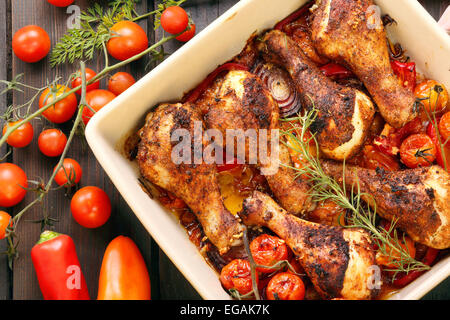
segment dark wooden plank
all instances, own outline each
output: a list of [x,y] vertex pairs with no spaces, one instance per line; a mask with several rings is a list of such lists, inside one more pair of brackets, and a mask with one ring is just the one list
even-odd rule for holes
[[[24,220],[40,219],[44,211],[58,219],[54,229],[59,232],[70,235],[75,241],[79,258],[89,287],[91,298],[96,298],[99,272],[104,251],[108,243],[115,237],[122,234],[133,238],[141,250],[149,268],[150,262],[152,241],[150,237],[120,196],[89,150],[82,137],[77,137],[67,156],[79,161],[84,171],[81,186],[93,185],[103,188],[110,196],[113,208],[112,217],[103,227],[92,230],[86,229],[80,226],[72,219],[70,211],[70,199],[65,196],[62,190],[50,193],[41,206],[37,206],[28,212]],[[32,24],[41,25],[49,34],[54,45],[66,30],[66,22],[69,16],[63,8],[56,8],[44,1],[38,0],[14,0],[12,4],[12,32],[25,25]],[[14,265],[14,284],[13,299],[41,299],[41,295],[30,257],[30,251],[33,245],[38,239],[40,232],[40,226],[23,220],[18,230],[20,241],[19,250],[21,255]],[[50,69],[47,60],[34,64],[26,64],[14,57],[13,62],[13,74],[25,73],[24,80],[27,84],[35,86],[43,86],[47,79],[53,79],[57,74],[66,79],[73,72],[78,69],[78,64]],[[24,150],[15,150],[13,158],[15,163],[19,164],[26,172],[29,178],[41,177],[47,180],[57,160],[44,157],[38,150],[35,142]],[[33,121],[35,129],[35,140],[43,127],[52,125],[44,121]],[[140,76],[145,65],[145,60],[134,64],[132,68],[136,77]],[[30,96],[30,92],[26,90],[24,94],[14,94],[14,101],[17,105]],[[102,66],[102,58],[90,62],[86,65],[98,71]],[[76,2],[81,8],[85,8],[91,1],[85,0]],[[147,6],[146,0],[139,5],[138,10],[144,12]],[[71,127],[71,123],[60,126],[67,134]],[[30,192],[23,203],[27,203],[35,197]],[[15,209],[15,213],[22,208],[23,204]],[[144,20],[142,26],[147,29],[147,24]],[[106,81],[102,81],[102,87],[105,88]],[[36,104],[32,108],[38,108]]]
[[450,6],[450,0],[418,0],[432,16],[437,20],[441,17],[447,7]]

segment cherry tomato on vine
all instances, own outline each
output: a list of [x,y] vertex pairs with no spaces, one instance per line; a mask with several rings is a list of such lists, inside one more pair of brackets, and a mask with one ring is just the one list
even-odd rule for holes
[[[79,69],[77,72],[77,77],[72,81],[71,86],[73,88],[77,87],[82,85],[81,72]],[[97,74],[95,71],[89,68],[86,68],[85,71],[86,77],[86,81],[88,81],[96,76]],[[100,81],[96,81],[86,87],[86,92],[93,91],[91,90],[99,89],[100,85]],[[76,92],[79,95],[81,95],[81,89]]]
[[28,188],[28,182],[27,177],[24,171],[18,166],[14,164],[8,163],[0,163],[0,207],[10,207],[14,206],[23,200],[27,192],[24,188]]
[[416,86],[414,93],[415,93],[416,98],[420,99],[422,104],[428,112],[440,112],[446,109],[449,99],[448,92],[443,84],[441,84],[434,80],[425,80]]
[[96,228],[105,224],[111,215],[111,203],[107,194],[101,189],[97,187],[89,186],[90,187],[85,187],[76,192],[71,201],[71,211],[74,218],[81,226],[88,228]]
[[[31,142],[33,138],[34,133],[33,126],[28,122],[18,128],[9,135],[7,142],[10,146],[17,148],[22,148],[28,146]],[[10,122],[6,124],[3,128],[3,135],[5,135],[8,128],[13,126],[21,121],[17,121],[15,122]]]
[[47,129],[42,132],[39,136],[38,141],[38,146],[41,152],[45,155],[49,157],[56,157],[62,154],[67,143],[67,138],[65,134],[61,130],[57,129]]
[[[238,291],[242,296],[252,291],[252,284],[250,263],[246,260],[240,259],[235,259],[225,266],[221,271],[220,280],[225,289],[229,290],[233,289]],[[256,279],[258,283],[258,276]]]
[[[55,182],[60,186],[64,185],[71,186],[77,184],[81,180],[82,174],[82,169],[78,162],[69,158],[63,159],[63,164],[61,168],[60,168],[55,176]],[[55,166],[54,170],[57,168]]]
[[276,274],[270,281],[266,289],[266,295],[269,300],[303,300],[305,296],[305,287],[302,279],[298,276],[291,273],[284,272]]
[[46,31],[40,27],[34,25],[30,25],[24,27],[20,29],[14,34],[12,42],[12,47],[15,54],[18,58],[25,62],[32,63],[37,62],[43,59],[49,53],[51,46],[51,42],[49,37]]
[[86,101],[90,108],[84,107],[82,114],[82,118],[85,125],[88,123],[94,114],[91,110],[92,109],[97,112],[107,104],[113,100],[117,96],[115,94],[109,91],[101,89],[97,89],[89,92],[86,95]]
[[108,90],[117,96],[124,92],[126,90],[133,85],[136,81],[132,75],[126,72],[118,72],[115,74],[109,79],[108,84]]
[[110,55],[116,59],[122,61],[126,60],[142,52],[148,48],[148,38],[146,32],[137,24],[131,21],[121,21],[116,23],[111,27],[111,31],[113,35],[107,43],[107,50]]
[[184,9],[178,6],[172,6],[165,9],[162,14],[160,19],[161,25],[165,31],[171,34],[177,34],[185,30],[189,23],[189,19],[188,15]]
[[180,35],[181,36],[176,37],[177,40],[184,42],[186,42],[190,40],[195,36],[196,30],[196,26],[195,24],[191,24],[190,26],[190,30],[187,31]]
[[428,135],[424,134],[413,134],[404,140],[400,148],[400,152],[401,160],[404,164],[410,168],[416,168],[420,166],[424,167],[429,166],[433,163],[436,158],[436,147],[432,140]]
[[[78,106],[76,95],[72,93],[67,96],[67,97],[53,105],[43,112],[44,117],[51,122],[58,124],[63,123],[68,121],[72,118],[76,111]],[[63,85],[57,85],[52,87],[45,89],[41,95],[39,101],[39,108],[43,108],[45,106],[53,102],[55,98],[59,97],[69,91],[69,88]]]
[[[253,257],[256,264],[269,267],[274,265],[279,262],[284,260],[288,260],[288,250],[287,246],[283,240],[277,237],[266,234],[262,234],[254,239],[250,244],[250,249]],[[258,272],[265,273],[271,273],[276,271],[277,269],[256,268]]]
[[10,226],[12,225],[11,217],[7,212],[1,211],[0,212],[0,240],[5,238],[6,234],[6,229]]
[[450,137],[450,112],[447,112],[447,113],[443,115],[439,122],[439,131],[442,137],[443,141],[443,143],[447,142],[450,146],[450,144],[448,141]]
[[73,0],[47,0],[49,3],[55,6],[60,7],[66,7],[70,5],[75,1]]

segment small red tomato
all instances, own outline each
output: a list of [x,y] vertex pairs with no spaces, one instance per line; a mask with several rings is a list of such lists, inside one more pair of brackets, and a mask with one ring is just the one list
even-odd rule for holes
[[45,155],[49,157],[56,157],[62,154],[67,143],[67,138],[65,134],[61,130],[57,129],[47,129],[42,132],[39,136],[38,141],[38,146],[41,152]]
[[[53,105],[43,112],[44,117],[51,122],[59,124],[69,121],[75,113],[78,105],[76,96],[73,92],[67,96],[67,97]],[[70,89],[63,85],[55,85],[57,86],[45,89],[41,95],[39,101],[39,108],[42,108],[47,105],[53,102],[54,98],[63,95]]]
[[[284,260],[288,260],[288,249],[284,241],[277,237],[265,234],[262,234],[254,239],[250,244],[250,248],[251,252],[256,264],[269,267],[274,265],[279,262]],[[257,271],[264,273],[271,273],[277,270],[275,269],[257,268]]]
[[439,122],[439,131],[442,137],[444,143],[448,142],[448,141],[450,138],[450,112],[448,112],[444,114]]
[[165,31],[171,34],[177,34],[185,30],[189,23],[189,19],[188,15],[184,9],[178,6],[173,6],[165,9],[161,16],[161,25]]
[[97,187],[89,186],[90,187],[85,187],[76,192],[71,201],[71,209],[74,219],[82,226],[88,228],[96,228],[105,224],[111,215],[111,203],[107,194],[101,189]]
[[[427,133],[435,144],[437,153],[436,154],[436,160],[439,165],[443,168],[446,168],[450,173],[450,142],[448,142],[444,144],[444,141],[441,142],[443,143],[442,147],[437,136],[435,128],[433,124],[434,123],[430,123],[427,128]],[[441,135],[441,140],[443,139]]]
[[148,38],[146,32],[137,24],[131,21],[121,21],[114,24],[111,28],[112,37],[110,39],[107,43],[107,50],[110,55],[116,59],[122,61],[126,60],[142,52],[148,48]]
[[195,24],[191,24],[190,26],[190,30],[187,31],[180,35],[181,36],[176,37],[177,40],[184,42],[186,42],[190,40],[194,37],[196,32],[196,28]]
[[89,92],[86,95],[86,101],[90,108],[86,107],[83,108],[82,118],[85,125],[87,124],[94,114],[91,110],[92,109],[97,112],[116,97],[116,95],[109,91],[101,89],[97,89]]
[[14,34],[12,43],[12,47],[15,54],[18,58],[25,62],[32,63],[37,62],[41,60],[49,53],[51,46],[51,42],[49,37],[46,31],[40,27],[34,25],[30,25],[24,27],[20,29]]
[[[77,76],[72,82],[70,87],[75,88],[82,85],[81,72],[79,69],[77,72]],[[95,77],[98,74],[90,68],[86,68],[85,71],[86,77],[86,81],[88,81]],[[99,89],[100,85],[100,81],[96,81],[86,87],[86,92],[93,91],[91,90]],[[79,95],[81,95],[81,89],[76,92]]]
[[[58,171],[55,177],[55,182],[60,186],[65,185],[72,186],[76,184],[81,180],[82,174],[82,169],[78,162],[69,158],[63,159],[63,165]],[[57,168],[55,166],[54,170]]]
[[[28,122],[18,128],[9,135],[7,142],[10,146],[17,148],[22,148],[28,146],[31,142],[33,138],[34,132],[32,125]],[[8,128],[13,126],[21,121],[17,121],[15,122],[10,122],[6,124],[3,128],[3,134],[4,136]]]
[[70,5],[75,1],[73,0],[47,0],[49,3],[55,6],[60,7],[66,7]]
[[108,84],[108,90],[113,93],[117,96],[124,92],[126,90],[133,85],[136,81],[132,75],[126,72],[118,72],[115,74],[109,79]]
[[13,225],[12,224],[11,216],[6,212],[2,211],[0,211],[0,240],[5,238],[6,234],[6,230],[8,227],[9,226]]
[[28,188],[28,183],[26,174],[21,168],[14,164],[8,163],[0,163],[0,207],[10,207],[14,206],[23,200],[27,192],[24,188]]
[[427,112],[440,112],[446,109],[449,99],[448,91],[446,89],[444,85],[434,80],[425,80],[416,86],[414,93],[415,93],[416,98],[420,99]]
[[428,135],[424,134],[413,134],[404,140],[400,148],[400,152],[401,160],[404,164],[410,168],[416,168],[420,166],[429,166],[433,163],[436,158],[436,147],[432,140]]
[[398,171],[400,168],[399,163],[396,157],[388,155],[388,154],[381,152],[371,145],[366,145],[363,150],[362,157],[362,165],[366,168],[374,170],[378,168],[382,168],[387,171]]
[[267,287],[266,292],[267,298],[270,300],[303,300],[305,296],[305,287],[303,282],[300,277],[291,273],[277,273],[270,281]]
[[[228,290],[233,289],[238,291],[241,295],[245,295],[253,290],[252,286],[251,271],[250,264],[247,260],[239,259],[235,259],[223,268],[220,275],[220,280],[225,289]],[[258,280],[258,276],[256,279]]]

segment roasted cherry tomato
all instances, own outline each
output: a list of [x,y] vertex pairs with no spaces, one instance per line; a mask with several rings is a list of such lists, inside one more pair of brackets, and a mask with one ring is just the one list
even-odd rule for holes
[[89,186],[83,188],[76,192],[71,201],[71,211],[74,218],[81,226],[88,228],[97,228],[105,224],[108,220],[111,214],[111,203],[109,198],[105,191],[97,187]]
[[405,63],[395,60],[390,62],[394,73],[398,76],[399,80],[403,86],[409,88],[413,92],[416,86],[416,64],[413,62],[405,62]]
[[106,250],[103,259],[99,279],[98,300],[150,300],[151,296],[151,292],[150,279],[146,265],[141,253],[135,243],[128,237],[120,236],[111,241]]
[[[53,105],[43,112],[44,117],[46,118],[51,122],[59,124],[69,121],[75,113],[78,105],[76,96],[73,92],[67,96],[67,97]],[[50,88],[45,89],[41,95],[39,101],[39,108],[42,108],[47,105],[53,102],[54,98],[63,95],[70,89],[63,85],[57,85]]]
[[[281,261],[288,260],[288,250],[287,246],[283,240],[277,237],[265,234],[262,234],[254,239],[250,244],[250,249],[253,257],[256,264],[264,266],[270,267]],[[278,269],[262,268],[257,268],[257,272],[258,271],[262,273],[272,273]]]
[[366,145],[362,152],[362,166],[369,169],[374,169],[381,168],[387,171],[398,171],[400,168],[399,163],[395,157],[386,154],[377,150],[374,146],[370,145]]
[[126,60],[142,52],[148,48],[148,38],[146,32],[137,24],[131,21],[121,21],[114,24],[111,28],[111,32],[113,36],[110,39],[107,43],[107,49],[108,53],[116,59],[121,61]]
[[196,25],[192,23],[190,26],[190,29],[185,32],[176,38],[179,41],[186,42],[190,40],[195,36],[196,30]]
[[14,34],[12,43],[12,47],[15,54],[21,60],[29,63],[33,63],[41,60],[49,53],[51,46],[51,42],[49,37],[46,31],[40,27],[34,25],[30,25],[24,27],[20,29]]
[[[251,271],[250,263],[246,260],[240,259],[235,259],[223,268],[220,275],[220,280],[225,289],[229,290],[233,289],[238,291],[241,295],[245,295],[253,290],[252,286]],[[258,276],[257,281],[258,283]]]
[[333,201],[329,199],[320,202],[314,210],[308,214],[308,220],[314,222],[334,226],[345,226],[345,216],[346,210],[344,209]]
[[[22,148],[27,146],[32,142],[34,132],[32,124],[28,122],[18,128],[9,135],[7,142],[10,146],[17,148]],[[5,125],[3,129],[3,134],[4,136],[8,128],[13,126],[21,121],[17,121],[15,122],[10,122]]]
[[440,112],[446,109],[449,99],[448,92],[443,84],[441,84],[434,80],[425,80],[416,86],[415,90],[415,94],[416,98],[420,99],[422,104],[428,112]]
[[270,281],[266,289],[266,295],[269,300],[303,300],[305,296],[305,287],[302,279],[298,276],[291,273],[285,272],[276,274]]
[[73,0],[47,0],[49,3],[55,6],[60,7],[66,7],[70,5],[75,1]]
[[126,72],[118,72],[115,74],[109,79],[108,84],[108,90],[117,96],[124,92],[126,90],[133,85],[136,81],[132,75]]
[[447,112],[447,113],[443,115],[439,122],[439,130],[443,140],[443,143],[448,143],[448,141],[450,138],[450,112]]
[[[76,76],[76,77],[72,82],[70,87],[75,88],[82,85],[81,71],[79,70],[78,69]],[[95,77],[97,74],[95,71],[89,68],[86,68],[85,71],[86,77],[86,81],[88,81]],[[100,85],[100,81],[96,81],[86,87],[86,92],[93,91],[91,90],[99,89]],[[81,89],[76,92],[80,96],[82,92]]]
[[10,207],[14,206],[23,200],[27,192],[24,188],[28,187],[27,177],[25,173],[21,168],[14,164],[8,163],[0,163],[0,207]]
[[[447,171],[450,171],[450,141],[446,143],[443,141],[443,137],[441,136],[442,147],[437,136],[435,128],[432,123],[430,123],[427,129],[427,133],[435,144],[436,148],[436,160],[438,164],[442,167],[447,169]],[[441,152],[443,151],[444,153]]]
[[92,109],[97,112],[116,97],[116,95],[106,90],[100,89],[99,89],[88,92],[86,95],[86,101],[90,108],[85,107],[82,114],[82,118],[85,125],[88,123],[94,114],[91,110]]
[[188,15],[184,9],[178,6],[173,6],[165,9],[161,16],[161,25],[165,31],[171,34],[177,34],[185,30],[189,23],[189,19]]
[[61,130],[57,129],[47,129],[42,132],[39,136],[38,141],[38,146],[41,152],[45,155],[49,157],[55,157],[60,156],[63,152],[67,143],[67,138],[65,134]]
[[61,186],[64,185],[68,186],[72,186],[76,184],[81,180],[82,174],[82,169],[78,162],[69,158],[63,159],[63,165],[58,171],[54,179],[57,184]]
[[6,234],[6,230],[12,223],[11,217],[7,212],[1,211],[0,212],[0,240],[5,238]]
[[400,152],[401,160],[404,164],[410,168],[416,168],[420,166],[424,167],[432,165],[432,164],[436,158],[436,147],[432,140],[428,135],[424,134],[414,134],[405,139],[402,144],[400,148]]

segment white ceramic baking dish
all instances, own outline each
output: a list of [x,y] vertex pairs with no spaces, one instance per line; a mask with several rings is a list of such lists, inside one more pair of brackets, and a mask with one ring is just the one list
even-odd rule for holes
[[[120,145],[128,134],[142,125],[144,117],[151,107],[161,102],[174,101],[181,98],[183,94],[194,87],[219,65],[225,62],[240,52],[251,34],[272,27],[279,21],[304,4],[307,0],[242,0],[220,17],[138,82],[95,115],[86,129],[87,140],[98,160],[133,211],[162,249],[204,299],[231,299],[222,288],[217,274],[205,261],[196,248],[189,240],[185,231],[175,216],[168,212],[157,202],[149,197],[142,189],[138,181],[139,174],[136,165],[127,160],[120,152]],[[380,6],[383,13],[388,13],[397,21],[398,25],[390,28],[390,35],[400,41],[420,70],[432,79],[436,79],[450,88],[450,38],[416,0],[380,0],[375,2]],[[433,269],[393,296],[392,299],[419,299],[439,283],[450,275],[450,256],[436,264]]]

